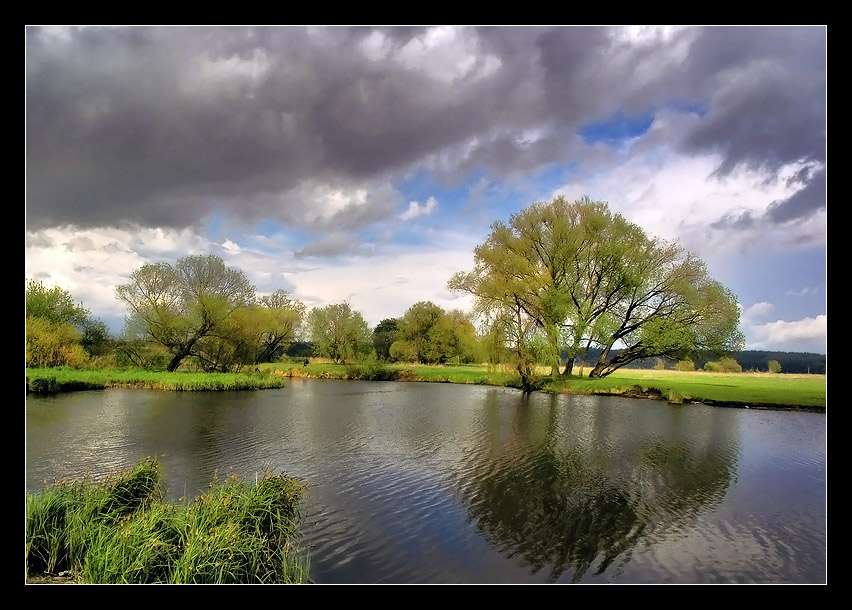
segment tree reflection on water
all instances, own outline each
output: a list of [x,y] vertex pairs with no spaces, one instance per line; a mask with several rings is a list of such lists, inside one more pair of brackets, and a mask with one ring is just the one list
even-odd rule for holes
[[[570,573],[570,582],[578,582],[594,567],[594,575],[604,574],[616,560],[626,563],[632,550],[643,537],[660,537],[689,523],[697,514],[718,504],[732,482],[735,460],[713,449],[719,439],[679,438],[676,430],[666,438],[637,430],[629,443],[583,443],[567,430],[573,422],[556,400],[543,409],[520,400],[509,422],[496,417],[490,421],[489,442],[470,457],[469,470],[465,475],[472,484],[463,487],[470,518],[483,536],[508,556],[521,556],[533,572],[548,569],[553,582]],[[547,422],[532,422],[546,416]]]

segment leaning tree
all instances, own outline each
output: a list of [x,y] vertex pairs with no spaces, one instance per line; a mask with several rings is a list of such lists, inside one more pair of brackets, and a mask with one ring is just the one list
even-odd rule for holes
[[129,283],[116,287],[116,296],[129,306],[128,326],[147,339],[164,347],[172,354],[166,370],[174,372],[185,358],[196,354],[207,338],[222,330],[234,312],[253,303],[256,291],[242,271],[226,267],[222,259],[214,255],[195,255],[179,259],[174,266],[166,263],[147,264],[131,273]]
[[545,334],[552,374],[558,374],[562,353],[568,354],[564,374],[572,374],[574,359],[581,355],[583,369],[592,347],[600,356],[590,365],[589,377],[602,377],[635,360],[658,356],[681,357],[703,350],[718,352],[741,350],[743,337],[738,329],[739,309],[734,294],[709,276],[705,264],[697,257],[684,251],[679,245],[654,238],[618,214],[613,214],[606,203],[582,199],[572,203],[559,196],[550,203],[536,203],[512,216],[509,223],[495,222],[487,239],[474,250],[474,270],[455,274],[448,284],[450,289],[476,296],[477,311],[511,329],[522,378],[529,374],[529,360],[525,346],[533,332]]

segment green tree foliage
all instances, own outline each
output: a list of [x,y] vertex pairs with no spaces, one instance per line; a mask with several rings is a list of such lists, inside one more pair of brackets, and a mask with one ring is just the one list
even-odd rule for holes
[[41,281],[28,280],[26,284],[25,309],[27,318],[33,317],[40,318],[54,324],[68,324],[74,327],[81,325],[87,321],[90,312],[81,305],[75,305],[72,295],[67,291],[58,286],[47,288]]
[[768,363],[768,371],[771,373],[781,373],[782,369],[781,364],[776,360],[770,360]]
[[46,318],[32,316],[26,318],[26,366],[39,367],[69,366],[79,368],[87,363],[88,357],[84,348],[80,343],[80,333],[72,325],[52,322]]
[[453,360],[460,362],[471,362],[479,357],[479,345],[475,328],[466,315],[458,310],[447,312],[439,306],[431,302],[419,302],[408,309],[400,320],[398,339],[390,346],[390,355],[396,359],[424,363],[443,363]]
[[358,360],[364,357],[369,353],[372,346],[372,337],[368,326],[362,315],[358,312],[353,310],[349,304],[344,302],[339,304],[332,304],[322,308],[315,308],[310,311],[308,318],[310,333],[317,355],[330,358],[335,362],[349,362]]
[[495,321],[487,321],[484,326],[484,329],[480,336],[480,352],[484,360],[491,367],[507,364],[511,362],[512,358],[512,353],[508,346],[509,342],[507,330],[505,326]]
[[26,365],[42,367],[63,366],[83,367],[88,362],[90,355],[98,356],[106,352],[109,347],[109,336],[107,327],[102,321],[90,318],[89,311],[80,304],[76,304],[70,292],[58,286],[47,288],[41,281],[26,281],[25,298],[26,336]]
[[114,345],[107,326],[102,320],[89,318],[82,324],[80,342],[82,346],[91,357],[97,357],[104,356],[113,349]]
[[128,283],[117,287],[116,296],[129,307],[130,313],[126,327],[131,336],[162,345],[172,354],[166,369],[174,372],[186,357],[199,355],[203,349],[210,349],[203,340],[225,330],[234,312],[251,304],[255,298],[254,289],[242,271],[226,267],[221,258],[212,255],[183,257],[173,266],[166,263],[147,264],[133,272]]
[[390,348],[399,335],[399,327],[397,318],[383,319],[373,331],[373,345],[378,359],[382,361],[387,361],[395,359],[390,355]]
[[259,302],[240,307],[223,323],[218,331],[200,340],[196,352],[196,357],[205,370],[223,372],[240,369],[244,366],[270,361],[277,352],[286,349],[300,331],[305,317],[305,307],[303,303],[291,300],[286,292],[279,290],[270,295],[262,297]]
[[548,339],[552,375],[559,374],[560,354],[567,352],[566,374],[571,373],[575,356],[581,355],[584,366],[591,347],[601,351],[588,376],[600,378],[635,360],[661,356],[680,358],[699,350],[736,351],[741,348],[742,334],[738,331],[739,311],[733,294],[708,276],[704,263],[678,246],[647,236],[639,227],[610,211],[607,204],[584,199],[572,203],[560,197],[549,203],[537,203],[511,217],[509,223],[495,222],[486,241],[474,250],[475,268],[470,272],[456,274],[449,282],[450,289],[474,295],[477,299],[477,313],[486,313],[513,330],[517,360],[522,363],[530,337],[542,332]]

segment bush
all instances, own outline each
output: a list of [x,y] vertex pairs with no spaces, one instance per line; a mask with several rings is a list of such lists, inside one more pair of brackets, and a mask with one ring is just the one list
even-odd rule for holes
[[695,370],[695,366],[694,362],[690,359],[686,359],[678,362],[675,367],[676,371],[691,372]]
[[664,370],[666,369],[666,365],[663,359],[658,357],[657,361],[654,366],[654,370]]
[[346,379],[353,380],[386,381],[392,381],[398,379],[398,371],[392,368],[386,367],[374,360],[369,360],[361,364],[355,365],[346,365]]
[[742,372],[742,367],[734,358],[724,357],[719,360],[720,370],[721,372],[732,373],[738,373]]
[[782,369],[780,363],[776,360],[770,360],[768,363],[768,371],[771,373],[781,373]]
[[88,363],[88,354],[79,342],[81,334],[70,324],[52,322],[46,318],[26,317],[26,350],[25,354],[26,366],[33,367],[45,367],[68,366],[80,369]]
[[704,371],[728,373],[742,373],[742,367],[735,359],[728,357],[724,357],[717,361],[711,361],[706,363],[704,367]]

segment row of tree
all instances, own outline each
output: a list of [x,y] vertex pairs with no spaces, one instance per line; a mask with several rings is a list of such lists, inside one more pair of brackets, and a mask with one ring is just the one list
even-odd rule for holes
[[308,310],[302,301],[292,300],[284,290],[260,297],[242,272],[228,267],[217,256],[191,256],[180,259],[174,266],[165,263],[147,264],[131,274],[129,282],[116,288],[116,296],[128,306],[129,313],[122,334],[110,338],[105,323],[91,318],[82,304],[76,306],[70,293],[58,287],[48,289],[38,282],[27,282],[27,366],[81,366],[110,350],[116,363],[174,372],[184,363],[205,371],[233,371],[277,358],[295,341],[309,341],[314,354],[342,363],[359,361],[374,355],[385,361],[405,360],[424,363],[469,362],[481,360],[480,342],[472,322],[461,310],[446,311],[432,302],[415,303],[401,318],[385,319],[372,332],[361,314],[345,302]]
[[[187,256],[174,263],[147,264],[132,273],[128,282],[115,290],[129,312],[123,334],[114,340],[115,353],[127,364],[175,371],[186,361],[206,371],[228,371],[271,360],[295,340],[311,340],[316,354],[341,362],[360,360],[373,353],[380,359],[429,363],[486,361],[498,364],[513,360],[526,386],[531,379],[533,364],[547,362],[553,375],[571,375],[578,360],[580,373],[600,378],[629,363],[654,357],[682,359],[696,353],[729,353],[741,349],[744,336],[738,331],[739,309],[732,293],[708,276],[704,263],[675,245],[647,236],[639,227],[610,212],[607,204],[584,199],[571,203],[559,197],[550,203],[538,203],[512,216],[508,224],[496,222],[485,242],[474,250],[475,269],[454,275],[448,285],[452,290],[475,296],[476,308],[470,315],[425,301],[414,304],[399,318],[385,319],[371,332],[362,315],[345,302],[309,310],[282,290],[260,297],[242,271],[230,268],[217,256]],[[44,363],[73,362],[93,353],[98,342],[85,337],[106,336],[104,324],[93,320],[63,291],[28,282],[27,295],[28,362]],[[64,356],[46,356],[50,342],[65,346]]]

